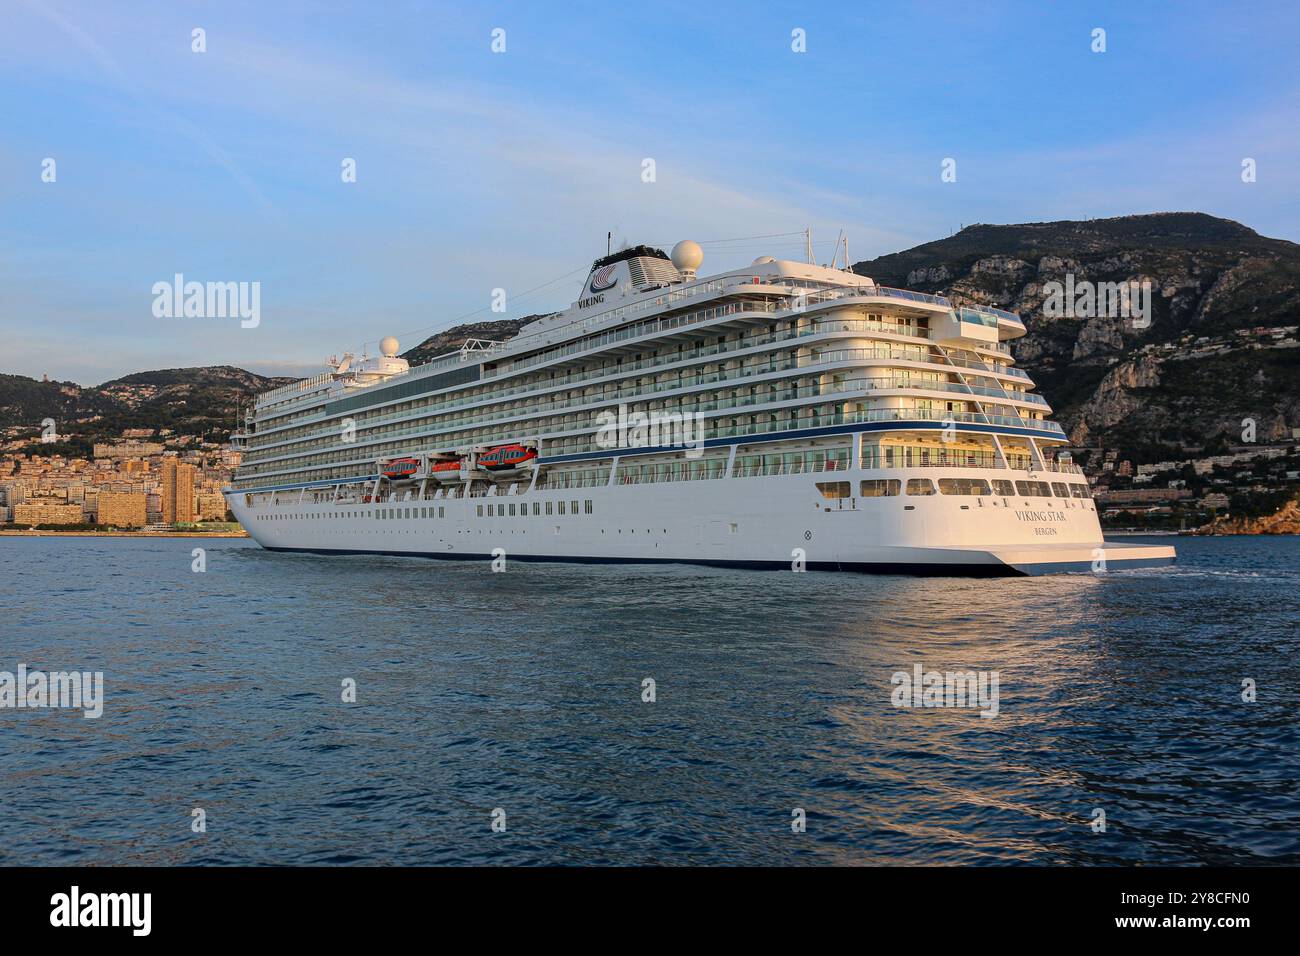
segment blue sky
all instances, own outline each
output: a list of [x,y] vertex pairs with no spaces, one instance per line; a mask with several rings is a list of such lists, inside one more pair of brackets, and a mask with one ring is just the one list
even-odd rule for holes
[[[855,260],[900,250],[977,222],[1006,223],[1193,209],[1238,220],[1266,235],[1300,241],[1300,78],[1294,69],[1300,5],[1188,3],[699,3],[147,2],[0,0],[0,371],[96,384],[132,370],[227,363],[271,374],[309,374],[330,354],[367,347],[391,332],[408,345],[459,320],[501,318],[487,310],[493,288],[505,288],[510,317],[567,306],[610,230],[618,243],[718,240],[813,230],[823,259],[843,228]],[[247,329],[232,319],[154,318],[151,287],[179,272],[193,280],[261,282],[261,325]],[[801,239],[706,244],[705,272],[739,266],[760,254],[799,257]],[[940,182],[943,158],[957,159],[957,182]],[[1241,182],[1242,157],[1257,160],[1257,182]],[[356,159],[357,182],[341,182],[341,161]],[[1106,29],[1106,53],[1091,52],[1091,32]],[[205,29],[207,52],[191,52],[193,28]],[[490,51],[492,29],[505,29],[506,52]],[[44,158],[56,159],[57,181],[41,182]],[[793,29],[806,31],[806,53],[791,51]],[[642,182],[642,159],[655,159],[655,182]]]

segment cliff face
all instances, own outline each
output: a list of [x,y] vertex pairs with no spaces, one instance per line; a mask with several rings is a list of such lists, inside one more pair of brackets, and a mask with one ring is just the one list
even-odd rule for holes
[[1221,517],[1198,529],[1194,533],[1203,535],[1226,534],[1300,534],[1300,499],[1293,499],[1286,503],[1274,514],[1257,517]]
[[[1201,450],[1218,437],[1237,442],[1245,419],[1254,419],[1260,439],[1283,437],[1300,424],[1300,356],[1294,332],[1275,335],[1254,330],[1300,325],[1300,245],[1263,237],[1237,223],[1196,213],[1170,213],[1088,221],[969,227],[951,237],[853,266],[883,284],[945,294],[957,301],[989,304],[1019,313],[1029,332],[1012,346],[1018,362],[1029,371],[1076,443],[1115,446],[1137,461],[1155,460],[1177,450]],[[1053,284],[1150,283],[1149,325],[1121,315],[1078,316],[1051,303]]]
[[435,334],[401,355],[412,365],[423,364],[435,357],[459,348],[470,340],[504,341],[515,336],[523,326],[543,317],[542,315],[530,315],[515,319],[494,320],[460,325]]

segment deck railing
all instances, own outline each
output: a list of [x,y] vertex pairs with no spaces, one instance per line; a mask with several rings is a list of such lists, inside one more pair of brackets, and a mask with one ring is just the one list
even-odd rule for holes
[[[641,385],[624,385],[601,394],[534,404],[526,410],[512,408],[439,422],[436,431],[445,431],[574,408],[602,405],[611,401],[708,384],[738,383],[753,376],[829,364],[882,358],[903,361],[914,361],[946,367],[951,364],[988,374],[1009,373],[1010,369],[991,369],[987,364],[955,357],[948,359],[929,353],[916,354],[905,347],[877,347],[871,348],[824,350],[798,364],[787,361],[780,363],[760,363],[731,370],[732,374],[712,373]],[[1046,407],[1049,403],[1041,396],[1030,393],[1018,393],[972,385],[973,393],[988,397],[1012,399]],[[359,423],[359,431],[367,431],[395,418],[426,418],[438,412],[438,407],[431,406],[414,412],[408,411],[384,418],[368,419]],[[306,442],[337,433],[337,426],[330,426],[305,435],[246,447],[251,452],[277,445]],[[435,433],[428,425],[413,425],[408,428],[382,434],[384,440],[405,435]],[[967,389],[958,383],[949,383],[945,386],[926,385],[917,380],[914,387],[965,393]],[[891,387],[910,387],[901,383]],[[449,403],[462,406],[468,402]]]

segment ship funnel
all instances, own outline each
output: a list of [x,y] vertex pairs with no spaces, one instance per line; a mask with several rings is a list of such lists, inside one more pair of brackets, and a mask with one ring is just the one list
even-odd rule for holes
[[681,281],[681,275],[662,250],[644,245],[621,250],[596,260],[593,264],[577,303],[580,309],[604,302],[607,296],[658,287]]

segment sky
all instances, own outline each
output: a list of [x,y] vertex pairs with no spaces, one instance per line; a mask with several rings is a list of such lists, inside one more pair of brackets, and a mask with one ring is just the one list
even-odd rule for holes
[[[459,322],[509,318],[568,306],[612,231],[615,244],[704,242],[704,273],[740,267],[760,254],[802,259],[805,227],[826,262],[842,229],[854,261],[902,250],[977,223],[1009,223],[1193,210],[1237,220],[1268,236],[1300,241],[1300,74],[1295,69],[1300,4],[956,2],[690,3],[505,3],[0,0],[0,372],[95,384],[139,370],[225,364],[274,375],[312,375],[332,353],[371,351],[390,333],[406,347]],[[231,317],[156,316],[154,286],[179,274],[187,281],[259,283],[260,313],[255,327]],[[506,312],[492,312],[493,289],[505,289]],[[1244,158],[1255,160],[1255,182],[1242,182]],[[944,160],[955,160],[955,182],[942,178]],[[344,161],[355,161],[355,182],[344,181]]]

